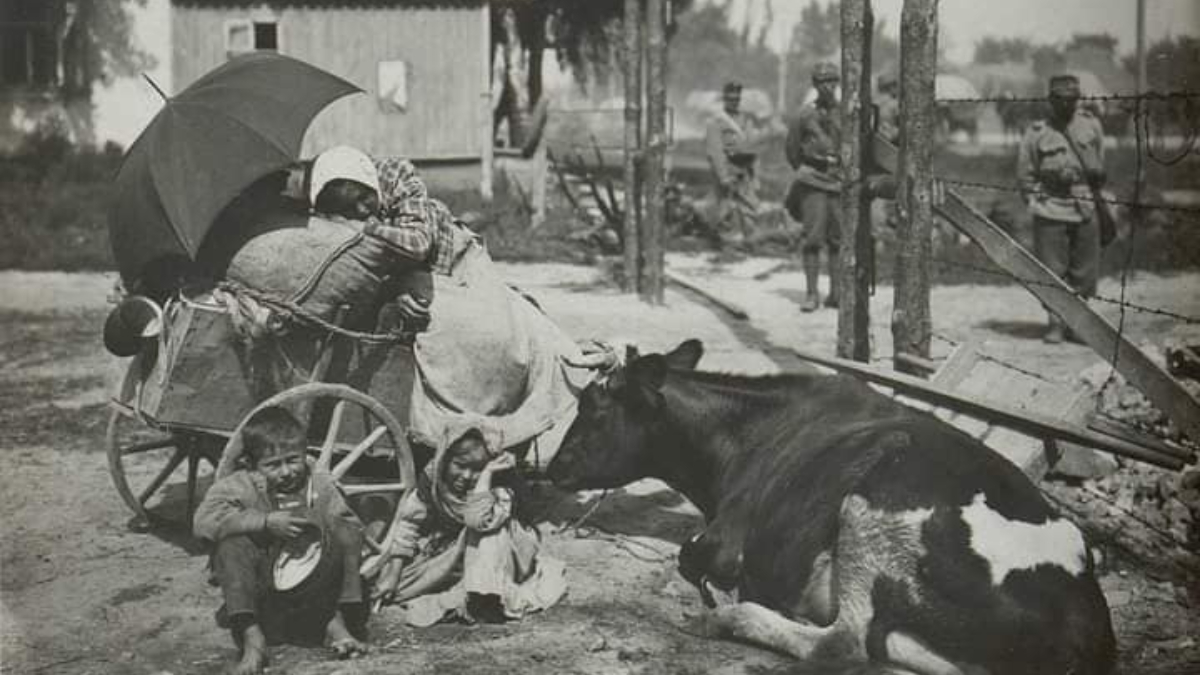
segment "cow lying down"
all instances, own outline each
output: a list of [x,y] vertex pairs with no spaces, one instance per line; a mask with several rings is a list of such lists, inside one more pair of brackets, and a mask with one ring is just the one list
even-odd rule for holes
[[1017,468],[976,440],[928,414],[901,405],[849,377],[816,375],[744,376],[694,371],[703,345],[691,339],[669,353],[638,357],[583,391],[578,414],[547,474],[560,486],[570,489],[612,488],[646,477],[659,478],[689,498],[705,515],[707,528],[680,549],[680,573],[697,586],[709,607],[697,624],[706,633],[754,642],[813,662],[874,664],[873,670],[941,675],[959,673],[1089,675],[1112,672],[1116,650],[1108,609],[1094,574],[1092,556],[1079,530],[1048,507],[1038,490]]

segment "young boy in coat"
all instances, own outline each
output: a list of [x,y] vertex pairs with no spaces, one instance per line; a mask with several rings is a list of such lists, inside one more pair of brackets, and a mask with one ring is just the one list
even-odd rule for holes
[[[347,617],[361,611],[363,601],[359,565],[363,540],[361,529],[327,472],[314,472],[306,455],[307,438],[304,428],[292,414],[283,408],[267,407],[255,414],[242,430],[242,467],[213,484],[194,516],[194,534],[216,544],[211,560],[212,573],[222,589],[224,605],[218,615],[223,615],[242,654],[233,671],[237,675],[260,673],[267,664],[267,643],[296,638],[322,626],[325,638],[338,657],[349,658],[366,652],[366,646],[347,629]],[[323,559],[310,578],[316,581],[298,591],[276,592],[272,567],[283,549],[319,539]]]

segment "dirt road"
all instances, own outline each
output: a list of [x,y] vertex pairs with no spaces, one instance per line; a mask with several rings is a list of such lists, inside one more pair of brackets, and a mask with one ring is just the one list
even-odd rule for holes
[[[100,275],[29,274],[0,272],[0,655],[5,673],[217,673],[234,654],[227,638],[212,622],[219,593],[206,584],[203,554],[180,525],[135,535],[124,527],[129,515],[111,485],[103,449],[106,403],[118,367],[98,342],[111,280]],[[570,591],[563,604],[521,623],[486,627],[445,626],[418,632],[403,627],[385,611],[372,622],[373,656],[353,663],[328,662],[320,650],[290,647],[277,650],[271,673],[319,673],[747,673],[787,673],[789,661],[753,647],[698,639],[678,630],[683,612],[697,609],[697,598],[673,572],[677,546],[701,525],[692,506],[657,482],[645,481],[608,496],[580,528],[562,529],[589,510],[598,495],[563,496],[546,490],[539,493],[548,551],[568,562]],[[751,322],[735,322],[687,294],[671,289],[664,308],[649,308],[616,291],[591,269],[561,265],[504,265],[508,278],[534,294],[557,321],[576,337],[629,337],[650,350],[669,347],[685,337],[700,337],[709,349],[703,367],[760,373],[797,366],[781,349],[762,351],[770,343],[832,353],[834,312],[800,315],[796,309],[801,276],[792,270],[753,279],[780,261],[754,260],[719,267],[700,257],[675,257],[672,268],[698,276],[750,311]],[[991,354],[1066,381],[1098,358],[1080,346],[1048,346],[1033,338],[1041,318],[1038,304],[1017,288],[952,287],[934,293],[935,331],[949,340],[979,339]],[[1103,577],[1118,629],[1124,672],[1200,672],[1200,616],[1176,600],[1177,590],[1126,566]],[[1137,277],[1130,287],[1130,298],[1190,315],[1200,314],[1200,275],[1169,278]],[[876,354],[889,353],[888,321],[890,291],[880,288],[874,313]],[[1161,316],[1130,315],[1126,326],[1134,336],[1159,338],[1174,322]],[[182,511],[182,490],[175,489],[162,511],[169,517]],[[934,356],[945,355],[950,343],[938,341]],[[1101,293],[1116,292],[1110,280]]]

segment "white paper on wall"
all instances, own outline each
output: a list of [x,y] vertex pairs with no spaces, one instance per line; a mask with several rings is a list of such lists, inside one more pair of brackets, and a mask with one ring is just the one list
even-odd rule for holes
[[394,60],[392,61],[382,61],[378,63],[378,88],[380,103],[386,108],[391,108],[401,111],[406,111],[408,103],[407,80],[407,62]]

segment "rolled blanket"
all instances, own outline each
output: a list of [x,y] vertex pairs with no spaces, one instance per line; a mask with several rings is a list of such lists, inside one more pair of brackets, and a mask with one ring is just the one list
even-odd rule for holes
[[298,305],[306,311],[328,321],[333,320],[342,306],[351,308],[347,323],[367,322],[386,298],[380,297],[384,276],[396,270],[394,257],[378,239],[364,235],[358,222],[312,216],[279,208],[237,213],[246,220],[239,223],[222,223],[222,245],[202,251],[202,260],[209,274],[218,279],[223,278]]

